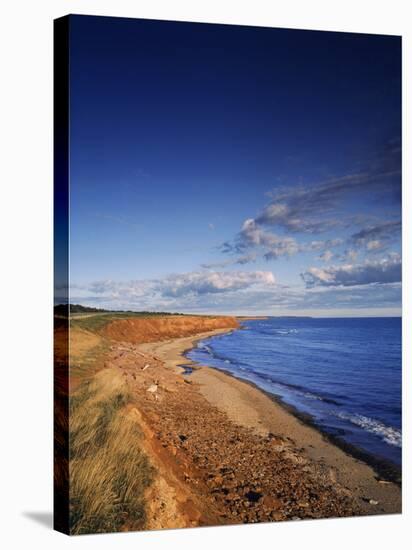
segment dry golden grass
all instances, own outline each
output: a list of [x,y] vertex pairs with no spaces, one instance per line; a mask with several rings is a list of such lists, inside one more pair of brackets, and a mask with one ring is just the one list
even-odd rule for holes
[[[101,533],[145,528],[145,493],[154,476],[154,471],[142,449],[142,438],[136,416],[129,413],[131,399],[125,379],[117,368],[104,368],[110,344],[108,336],[133,341],[151,341],[159,338],[187,335],[214,328],[238,326],[235,318],[224,318],[165,316],[129,316],[125,320],[116,316],[114,322],[110,315],[100,315],[71,320],[69,337],[70,371],[69,458],[70,496],[69,529],[71,534]],[[56,479],[61,486],[62,502],[67,491],[67,456],[65,442],[56,438],[58,454],[57,461],[66,468],[57,468]],[[62,422],[67,411],[62,407]],[[65,393],[62,397],[62,405],[66,404]],[[61,418],[56,414],[56,422]]]
[[102,337],[89,331],[84,330],[77,328],[70,328],[70,374],[71,388],[75,388],[84,381],[92,379],[95,373],[103,368],[104,362],[104,356],[109,347],[109,342]]
[[96,374],[91,381],[83,384],[72,396],[70,402],[70,534],[100,533],[131,529],[140,529],[144,526],[145,516],[144,494],[153,477],[153,470],[141,448],[141,434],[135,421],[129,414],[126,406],[129,400],[126,384],[118,372],[112,369],[105,369]]

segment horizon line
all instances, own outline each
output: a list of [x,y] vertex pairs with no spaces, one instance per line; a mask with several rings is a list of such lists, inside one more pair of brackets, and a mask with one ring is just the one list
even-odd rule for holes
[[141,313],[166,314],[192,315],[205,316],[222,316],[245,317],[258,317],[283,318],[287,317],[302,318],[403,318],[402,311],[398,314],[389,313],[387,314],[363,314],[357,315],[353,313],[343,314],[332,313],[333,309],[330,315],[326,314],[300,313],[292,313],[294,312],[280,314],[257,312],[207,312],[188,312],[176,310],[130,309],[120,309],[102,308],[75,303],[55,303],[54,307],[59,305],[74,306],[78,306],[99,310],[94,313],[104,312],[121,313]]

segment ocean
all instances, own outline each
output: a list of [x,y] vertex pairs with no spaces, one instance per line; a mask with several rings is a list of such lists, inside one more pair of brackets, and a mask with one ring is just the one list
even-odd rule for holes
[[187,355],[194,362],[226,371],[239,378],[252,382],[264,390],[276,396],[299,412],[310,416],[312,420],[322,431],[376,459],[383,459],[399,467],[401,463],[402,434],[401,399],[401,318],[298,318],[286,317],[243,321],[241,330],[200,341]]

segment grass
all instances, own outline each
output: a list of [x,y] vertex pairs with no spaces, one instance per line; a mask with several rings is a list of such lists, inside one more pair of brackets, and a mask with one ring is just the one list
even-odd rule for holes
[[147,317],[151,315],[147,313],[132,313],[107,313],[93,314],[85,316],[80,315],[70,318],[70,326],[92,331],[97,332],[103,328],[107,324],[115,320],[125,319],[137,317]]
[[70,318],[70,326],[80,328],[84,330],[99,331],[106,325],[114,320],[126,318],[123,314],[108,314],[105,313],[101,314],[91,315],[83,317],[81,316],[75,317]]
[[91,380],[95,373],[103,368],[104,362],[104,357],[109,348],[109,342],[103,339],[98,344],[85,352],[76,355],[72,351],[70,363],[70,376],[74,378],[74,377],[82,381],[86,380]]
[[145,521],[145,491],[152,481],[154,471],[142,449],[142,435],[134,417],[130,413],[127,405],[130,400],[126,386],[120,375],[112,370],[107,369],[98,373],[91,382],[84,383],[73,395],[70,401],[70,534],[101,533],[143,528]]
[[[186,314],[176,313],[139,312],[106,312],[108,313],[76,314],[75,316],[71,315],[70,320],[70,328],[78,328],[98,333],[103,328],[109,323],[116,320],[135,318],[159,317],[178,316],[183,316]],[[191,314],[190,317],[215,318],[215,315],[201,315]]]

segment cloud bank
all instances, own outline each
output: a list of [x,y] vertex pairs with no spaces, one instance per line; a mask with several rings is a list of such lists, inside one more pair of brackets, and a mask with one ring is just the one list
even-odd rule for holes
[[384,314],[389,311],[399,315],[401,290],[400,276],[400,258],[393,257],[384,262],[375,262],[375,264],[317,269],[312,268],[303,274],[306,285],[286,285],[277,283],[273,274],[269,271],[239,272],[192,272],[168,276],[161,279],[122,281],[99,281],[81,285],[72,285],[70,289],[70,302],[116,309],[148,310],[157,311],[177,311],[189,313],[278,314],[284,315],[293,312],[300,314],[327,314],[328,311],[342,313],[358,311],[367,313]]
[[310,267],[306,272],[302,273],[302,278],[308,289],[317,286],[350,286],[401,282],[402,272],[400,255],[394,254],[389,257],[373,261],[366,261],[362,264],[348,264],[340,266],[333,266],[325,268]]
[[107,280],[92,282],[86,285],[72,285],[71,290],[80,291],[114,300],[123,300],[133,302],[139,302],[155,303],[164,299],[189,298],[224,293],[230,293],[238,291],[243,291],[256,286],[267,287],[275,284],[275,277],[271,271],[257,271],[245,272],[241,271],[225,272],[205,271],[207,272],[193,272],[169,275],[160,279],[134,280],[124,282]]

